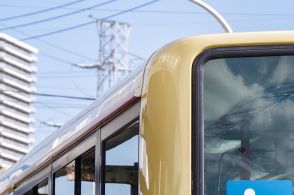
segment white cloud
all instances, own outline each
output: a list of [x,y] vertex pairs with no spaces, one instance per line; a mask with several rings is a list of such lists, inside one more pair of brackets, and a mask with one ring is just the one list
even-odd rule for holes
[[257,84],[255,84],[248,86],[245,85],[244,80],[240,75],[234,75],[232,71],[228,67],[224,59],[219,59],[217,60],[213,60],[207,63],[205,67],[204,76],[204,95],[205,119],[209,121],[216,120],[226,113],[234,106],[242,100],[255,96],[263,91],[263,87]]

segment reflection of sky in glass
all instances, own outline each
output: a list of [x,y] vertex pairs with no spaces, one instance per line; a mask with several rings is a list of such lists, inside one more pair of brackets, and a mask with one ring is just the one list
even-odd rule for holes
[[95,152],[93,148],[88,154],[82,156],[81,163],[81,195],[94,195],[95,189]]
[[73,195],[74,193],[74,166],[75,162],[73,160],[73,162],[69,164],[65,167],[61,169],[54,174],[55,176],[55,195]]
[[130,139],[118,146],[107,151],[106,154],[106,164],[109,165],[131,165],[133,166],[135,162],[138,162],[138,136],[134,136],[134,137]]
[[105,187],[105,195],[131,195],[131,189],[130,185],[124,184],[106,184]]
[[[225,194],[225,185],[227,180],[240,180],[245,174],[250,180],[261,179],[290,179],[294,180],[294,166],[291,157],[294,152],[294,79],[294,57],[290,56],[273,56],[269,57],[253,57],[210,60],[204,68],[204,90],[205,146],[205,194],[217,194],[218,184],[220,182],[220,190],[219,194]],[[242,147],[243,153],[240,152],[240,147]]]
[[[106,165],[125,165],[134,166],[134,163],[138,163],[138,134],[130,139],[115,147],[111,149],[106,151]],[[108,183],[106,184],[105,185],[105,194],[108,195],[130,195],[131,193],[131,186],[127,184],[122,184]]]
[[81,186],[81,195],[94,195],[95,188],[95,184],[94,182],[82,181]]

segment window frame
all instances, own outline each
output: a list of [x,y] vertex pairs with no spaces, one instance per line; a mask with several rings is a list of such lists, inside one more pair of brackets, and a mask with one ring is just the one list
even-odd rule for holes
[[40,171],[32,177],[24,182],[19,186],[18,185],[15,191],[14,190],[14,195],[21,195],[34,188],[40,184],[42,182],[47,179],[48,181],[48,190],[50,194],[50,165]]
[[[57,159],[52,162],[51,167],[51,191],[50,195],[54,195],[55,191],[54,180],[54,174],[59,170],[71,162],[75,160],[79,164],[82,156],[94,147],[95,147],[95,194],[101,194],[102,184],[102,176],[101,171],[103,167],[102,158],[103,160],[102,142],[125,127],[130,124],[135,120],[139,120],[140,110],[140,100],[128,107],[123,111],[115,116],[115,117],[108,121],[102,126],[95,129],[94,133],[90,135],[86,138],[63,153]],[[81,191],[80,186],[77,184],[79,180],[75,180],[75,194]],[[77,167],[75,171],[78,171]],[[80,174],[77,175],[80,176]]]
[[[111,116],[105,120],[101,126],[96,126],[95,130],[77,143],[73,144],[66,150],[52,157],[52,160],[46,166],[41,168],[28,179],[15,186],[14,195],[21,195],[34,188],[38,185],[44,180],[48,179],[48,195],[54,195],[54,174],[59,170],[74,160],[77,162],[80,161],[82,156],[86,153],[93,148],[95,148],[95,194],[101,194],[101,181],[102,155],[102,141],[106,139],[119,131],[126,126],[134,122],[134,120],[139,120],[140,112],[140,108],[141,102],[138,97],[135,102],[131,102],[123,107],[120,112],[113,112]],[[80,189],[75,189],[75,195]]]
[[[76,145],[74,146],[69,150],[64,152],[64,154],[62,155],[57,159],[52,162],[51,167],[51,179],[52,177],[51,186],[51,195],[55,195],[55,179],[54,174],[62,168],[64,167],[73,161],[75,161],[75,174],[77,178],[74,182],[74,194],[80,194],[80,187],[79,183],[80,179],[80,173],[79,168],[78,168],[80,164],[81,156],[86,153],[93,148],[95,148],[95,165],[96,163],[96,158],[97,154],[96,150],[97,144],[100,144],[99,141],[100,140],[98,136],[99,136],[100,128],[97,128],[94,133],[90,135],[82,141]],[[95,166],[95,179],[97,180],[96,168]],[[97,184],[94,185],[97,186]]]
[[[100,169],[100,182],[101,180],[99,195],[104,195],[105,191],[104,186],[105,184],[103,180],[104,176],[104,172],[103,172],[105,165],[105,151],[103,151],[104,147],[104,143],[111,138],[114,137],[119,134],[126,128],[133,124],[137,121],[139,121],[140,111],[140,102],[137,102],[137,103],[124,112],[101,128],[101,135],[100,150],[101,154]],[[139,152],[139,142],[138,144],[138,154]],[[139,128],[138,130],[138,135],[139,133]],[[139,187],[139,182],[138,185]],[[139,165],[138,168],[139,169]],[[139,170],[138,171],[139,174]]]
[[192,143],[192,152],[191,156],[192,161],[191,165],[192,175],[192,179],[191,183],[192,187],[192,195],[204,195],[204,118],[203,95],[203,69],[206,63],[211,60],[223,58],[248,57],[273,56],[294,55],[294,45],[263,45],[259,46],[224,47],[209,49],[203,52],[195,58],[192,65],[191,86],[192,87],[191,92],[191,100],[192,110],[191,119],[192,135],[191,139]]

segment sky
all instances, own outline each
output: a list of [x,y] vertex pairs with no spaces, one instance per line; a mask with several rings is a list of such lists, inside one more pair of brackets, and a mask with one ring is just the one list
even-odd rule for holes
[[[129,39],[129,51],[147,60],[153,52],[170,42],[184,37],[203,34],[223,33],[223,28],[204,10],[189,0],[160,0],[156,1],[146,0],[82,0],[68,6],[30,16],[7,20],[12,17],[54,7],[76,1],[72,0],[44,0],[40,1],[32,0],[1,0],[0,5],[0,27],[1,31],[22,40],[26,39],[25,42],[39,49],[38,60],[35,65],[39,69],[35,75],[38,80],[34,85],[39,93],[96,98],[96,69],[81,69],[71,65],[78,63],[96,63],[98,58],[99,41],[94,18],[101,19],[146,3],[152,3],[138,9],[111,18],[109,19],[129,23],[132,27]],[[235,32],[294,30],[294,23],[293,0],[285,0],[281,1],[263,0],[254,1],[250,0],[206,0],[205,2],[211,5],[223,15]],[[88,106],[91,101],[37,96],[33,106],[37,110],[33,117],[37,120],[33,125],[36,130],[33,135],[35,142],[32,147],[39,143],[57,129],[46,126],[42,122],[65,123]],[[55,31],[88,22],[92,24],[83,27],[34,39],[28,39],[29,37]],[[80,12],[72,15],[36,24],[10,29],[5,28],[33,22],[63,15],[72,12]],[[85,9],[93,6],[97,6],[93,9]],[[99,5],[103,3],[107,5]]]

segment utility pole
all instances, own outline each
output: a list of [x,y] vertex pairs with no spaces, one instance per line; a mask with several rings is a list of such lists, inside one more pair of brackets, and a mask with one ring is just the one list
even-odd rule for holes
[[97,20],[97,28],[99,35],[99,60],[100,68],[98,69],[97,90],[97,95],[99,95],[99,92],[104,90],[104,87],[108,88],[112,86],[116,82],[118,78],[130,71],[129,67],[128,48],[128,42],[130,31],[130,25],[126,23],[115,21],[101,20]]
[[[104,91],[108,89],[112,86],[121,78],[134,69],[134,68],[144,64],[146,61],[145,59],[133,53],[128,52],[129,35],[132,27],[128,24],[123,22],[96,19],[97,25],[97,29],[99,40],[99,47],[98,58],[97,62],[93,63],[79,64],[72,64],[75,66],[80,68],[97,69],[97,87],[96,96],[98,97],[103,94]],[[95,19],[92,15],[88,16]]]
[[97,90],[96,94],[98,98],[102,94],[105,89],[109,89],[112,85],[116,83],[119,78],[120,78],[130,71],[129,61],[128,42],[131,26],[126,23],[116,21],[102,20],[97,20],[97,29],[99,37],[99,58],[97,63],[87,64],[75,64],[75,66],[82,68],[93,68],[97,69]]

